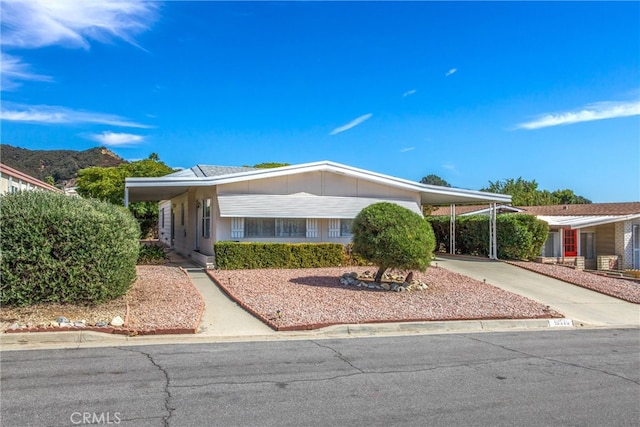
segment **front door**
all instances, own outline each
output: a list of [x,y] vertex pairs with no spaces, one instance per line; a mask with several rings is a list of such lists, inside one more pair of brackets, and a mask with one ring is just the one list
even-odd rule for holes
[[567,229],[563,229],[564,236],[563,234],[564,245],[563,249],[564,253],[564,257],[573,257],[577,256],[577,230]]

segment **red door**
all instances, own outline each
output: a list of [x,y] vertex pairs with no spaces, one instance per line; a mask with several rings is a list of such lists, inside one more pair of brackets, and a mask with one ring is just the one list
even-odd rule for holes
[[573,257],[577,256],[577,230],[564,229],[564,257]]

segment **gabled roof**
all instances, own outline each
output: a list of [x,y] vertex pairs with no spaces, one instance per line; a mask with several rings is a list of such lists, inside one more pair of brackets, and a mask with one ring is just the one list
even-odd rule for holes
[[534,215],[557,216],[611,215],[623,215],[640,214],[640,202],[628,202],[624,203],[603,203],[581,204],[550,205],[536,206],[528,206],[520,207],[526,212]]
[[208,173],[221,173],[208,176],[200,176],[191,167],[191,173],[181,171],[177,173],[157,178],[126,178],[125,187],[128,192],[128,201],[157,200],[169,199],[183,193],[192,187],[212,186],[231,183],[271,178],[313,172],[326,172],[340,174],[355,178],[416,192],[420,194],[422,204],[468,203],[489,202],[510,203],[511,197],[506,195],[477,191],[423,184],[328,161],[316,162],[268,169],[208,167],[203,165],[195,167],[204,175]]

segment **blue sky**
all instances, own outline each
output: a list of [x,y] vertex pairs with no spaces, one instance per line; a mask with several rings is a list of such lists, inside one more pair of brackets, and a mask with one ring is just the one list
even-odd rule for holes
[[595,202],[640,201],[640,2],[180,2],[82,1],[2,1],[2,89],[1,122],[2,142],[30,149],[85,149],[104,145],[129,161],[144,158],[154,151],[172,167],[189,167],[196,164],[249,165],[264,162],[300,163],[329,160],[415,181],[434,173],[458,188],[480,189],[492,181],[519,177],[537,181],[541,190],[571,189]]

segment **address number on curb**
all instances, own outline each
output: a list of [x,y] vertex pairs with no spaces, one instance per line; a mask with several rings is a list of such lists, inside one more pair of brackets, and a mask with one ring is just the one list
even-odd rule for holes
[[554,327],[569,327],[573,326],[573,323],[571,319],[563,318],[561,319],[549,319],[549,326]]

